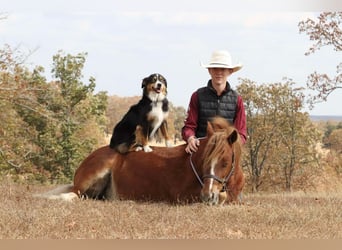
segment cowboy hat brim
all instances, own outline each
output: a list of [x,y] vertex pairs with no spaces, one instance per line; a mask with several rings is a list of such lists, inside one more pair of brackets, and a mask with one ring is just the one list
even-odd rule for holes
[[242,64],[230,65],[217,63],[203,64],[201,61],[201,66],[208,69],[211,68],[222,68],[233,69],[233,72],[235,72],[241,69],[243,66]]

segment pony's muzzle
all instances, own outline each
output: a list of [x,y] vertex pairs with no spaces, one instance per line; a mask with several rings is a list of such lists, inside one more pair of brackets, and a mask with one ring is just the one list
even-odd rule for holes
[[219,192],[212,192],[214,191],[204,192],[202,189],[201,194],[201,198],[202,202],[203,202],[209,205],[217,205],[219,202]]

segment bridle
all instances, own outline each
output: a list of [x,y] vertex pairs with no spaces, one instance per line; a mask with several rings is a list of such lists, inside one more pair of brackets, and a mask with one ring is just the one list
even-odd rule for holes
[[197,172],[192,160],[192,154],[191,152],[190,159],[190,164],[195,175],[202,187],[204,186],[204,182],[201,180],[204,179],[209,179],[207,178],[213,179],[221,184],[222,184],[222,188],[220,192],[223,192],[227,190],[226,185],[233,174],[235,169],[235,156],[233,151],[232,160],[232,166],[230,171],[226,177],[224,178],[220,178],[215,175],[210,174],[204,175],[203,174],[202,179],[200,177]]

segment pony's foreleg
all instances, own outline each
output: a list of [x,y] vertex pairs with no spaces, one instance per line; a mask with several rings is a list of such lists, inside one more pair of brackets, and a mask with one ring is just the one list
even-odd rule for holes
[[221,205],[222,205],[226,202],[227,198],[227,192],[225,191],[221,192],[219,194],[219,200],[218,204]]
[[227,194],[226,203],[238,204],[242,204],[242,190],[244,186],[245,182],[245,179],[243,174],[241,170],[236,172],[236,176],[234,177],[234,181],[228,185],[227,190]]

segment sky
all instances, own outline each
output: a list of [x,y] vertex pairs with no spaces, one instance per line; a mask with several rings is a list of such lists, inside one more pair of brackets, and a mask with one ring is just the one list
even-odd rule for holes
[[[333,76],[336,74],[336,67],[341,61],[341,52],[334,51],[332,47],[326,47],[308,56],[303,55],[313,43],[305,33],[299,33],[298,23],[308,18],[315,19],[321,11],[342,11],[341,1],[289,0],[285,1],[265,0],[244,0],[240,1],[222,0],[203,1],[199,0],[168,1],[152,0],[99,0],[95,1],[85,0],[61,0],[57,1],[35,0],[26,1],[18,0],[0,0],[0,16],[6,16],[0,22],[0,49],[6,44],[30,55],[25,62],[28,67],[44,66],[46,79],[51,80],[52,57],[61,50],[65,53],[75,55],[79,53],[87,53],[86,61],[83,73],[85,84],[91,75],[96,78],[96,91],[107,91],[108,95],[129,96],[142,95],[141,84],[143,78],[153,73],[161,73],[168,80],[168,99],[176,106],[187,107],[191,94],[200,87],[205,86],[209,78],[208,70],[200,66],[200,62],[208,63],[213,51],[221,49],[229,50],[234,62],[244,64],[242,69],[230,76],[228,80],[233,87],[237,85],[241,79],[247,78],[259,84],[265,84],[283,82],[284,77],[292,79],[298,87],[306,87],[306,81],[309,74],[315,71]],[[327,102],[315,106],[313,110],[305,109],[312,115],[342,115],[342,90],[336,90],[329,97]]]

